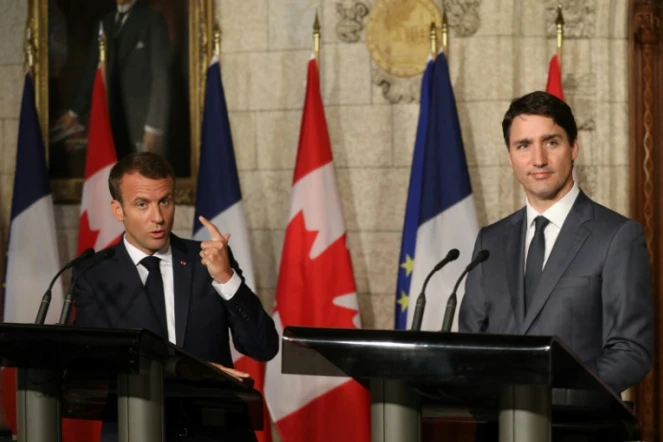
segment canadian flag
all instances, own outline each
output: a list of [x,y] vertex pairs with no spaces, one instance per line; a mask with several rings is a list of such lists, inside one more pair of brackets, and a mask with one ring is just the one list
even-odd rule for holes
[[[308,79],[296,165],[294,173],[289,221],[286,231],[276,292],[276,302],[273,318],[279,331],[288,326],[360,328],[360,320],[356,291],[333,165],[331,149],[320,91],[317,64],[313,58],[308,65]],[[269,410],[283,441],[329,442],[370,441],[369,393],[359,384],[348,378],[289,375],[281,374],[281,352],[266,365],[265,394]]]
[[117,156],[113,140],[109,116],[102,68],[98,67],[96,74],[93,89],[86,159],[84,174],[84,182],[81,201],[81,213],[79,229],[78,254],[91,247],[98,251],[117,242],[124,231],[123,224],[118,222],[112,215],[110,208],[111,196],[108,187],[108,179],[111,168],[117,161]]
[[[110,170],[117,160],[109,118],[102,66],[97,69],[93,87],[83,189],[82,193],[78,245],[78,254],[91,247],[98,251],[111,245],[119,240],[124,230],[123,225],[113,217],[110,208],[111,196],[108,187],[108,179]],[[63,442],[96,442],[100,440],[101,430],[101,422],[97,421],[63,419]]]

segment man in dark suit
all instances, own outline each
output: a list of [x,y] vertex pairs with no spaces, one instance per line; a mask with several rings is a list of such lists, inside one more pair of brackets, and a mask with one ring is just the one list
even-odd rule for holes
[[[113,328],[139,328],[146,329],[176,344],[196,357],[227,367],[233,367],[229,343],[230,335],[237,351],[263,362],[271,359],[278,353],[279,339],[273,320],[263,309],[258,298],[244,282],[241,271],[228,245],[229,235],[222,235],[213,224],[201,217],[201,221],[210,231],[212,240],[199,242],[179,238],[171,233],[174,217],[174,173],[167,161],[158,154],[144,152],[131,154],[118,162],[110,171],[109,186],[112,197],[111,209],[116,219],[124,224],[125,232],[122,239],[114,247],[115,255],[80,276],[74,292],[77,311],[75,323],[82,326]],[[104,436],[113,432],[105,425]]]
[[576,124],[569,105],[545,92],[534,92],[513,101],[505,115],[502,125],[510,163],[527,196],[526,206],[513,214],[480,230],[475,246],[474,254],[483,249],[489,250],[492,257],[469,274],[459,316],[459,331],[503,334],[556,335],[567,345],[618,394],[642,379],[652,366],[653,329],[651,272],[643,229],[639,224],[594,202],[579,189],[573,178],[573,165],[579,150]]
[[[164,139],[169,113],[169,72],[171,68],[168,29],[163,15],[146,4],[144,0],[117,0],[117,8],[103,18],[102,24],[106,40],[106,71],[109,115],[119,159],[132,151],[149,151],[164,154]],[[94,77],[99,61],[98,44],[93,44],[88,64],[84,72],[80,87],[69,112],[60,118],[64,131],[77,123],[77,116],[89,111]]]

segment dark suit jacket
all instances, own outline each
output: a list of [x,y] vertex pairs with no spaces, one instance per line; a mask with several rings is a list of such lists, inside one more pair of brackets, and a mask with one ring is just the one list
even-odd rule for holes
[[[236,350],[259,361],[269,361],[278,353],[279,337],[272,319],[263,309],[259,299],[243,281],[237,292],[229,301],[225,301],[212,286],[212,280],[207,270],[200,262],[200,243],[171,235],[174,283],[176,335],[177,345],[197,357],[229,367],[233,367],[229,345],[229,330]],[[88,271],[80,277],[74,291],[76,311],[75,325],[110,328],[143,328],[167,337],[167,326],[160,321],[145,290],[136,267],[131,260],[122,240],[115,247],[114,256]],[[241,276],[241,270],[230,252],[232,267]],[[74,278],[78,270],[74,268]]]
[[[166,132],[169,113],[169,73],[171,66],[167,24],[162,14],[146,5],[143,0],[138,0],[129,13],[116,41],[114,36],[116,8],[101,21],[106,37],[106,69],[109,113],[116,145],[121,157],[135,149],[135,143],[142,142],[145,125]],[[79,115],[89,110],[94,77],[99,61],[98,44],[93,44],[88,64],[77,95],[71,109]],[[95,31],[95,43],[97,38]]]
[[491,252],[490,258],[469,274],[459,316],[460,332],[480,332],[500,334],[556,335],[618,393],[640,381],[652,367],[653,327],[652,278],[643,229],[640,225],[590,200],[584,193],[580,192],[563,226],[545,265],[539,285],[526,315],[524,311],[524,283],[526,216],[526,208],[480,230],[473,254],[484,248]]

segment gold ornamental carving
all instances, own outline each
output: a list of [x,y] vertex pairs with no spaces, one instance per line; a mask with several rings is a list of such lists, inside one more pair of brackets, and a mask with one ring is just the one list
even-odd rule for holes
[[442,20],[441,12],[431,0],[377,0],[372,9],[369,16],[366,32],[367,45],[372,58],[381,70],[396,77],[410,77],[420,74],[424,70],[430,51],[430,29],[431,23],[435,23],[438,33],[438,41],[442,41],[439,30]]

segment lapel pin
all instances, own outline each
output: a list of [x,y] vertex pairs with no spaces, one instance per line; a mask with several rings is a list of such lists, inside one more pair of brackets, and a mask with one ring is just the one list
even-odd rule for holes
[[181,261],[180,262],[181,265],[186,265],[186,261],[183,260]]

